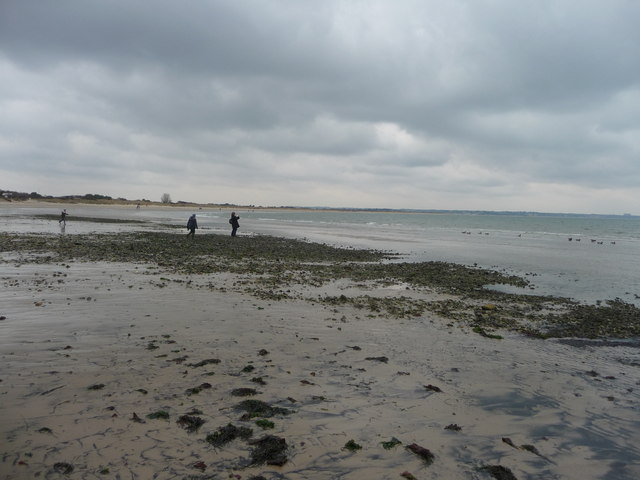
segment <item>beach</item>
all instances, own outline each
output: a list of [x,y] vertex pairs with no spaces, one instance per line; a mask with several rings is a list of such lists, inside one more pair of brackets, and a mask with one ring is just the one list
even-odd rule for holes
[[[548,314],[580,307],[557,299],[527,299],[479,290],[470,278],[518,283],[516,279],[441,264],[430,275],[401,264],[405,277],[382,261],[387,253],[307,247],[298,242],[247,236],[232,240],[209,232],[187,241],[184,230],[127,235],[138,227],[115,229],[97,221],[93,235],[5,234],[2,238],[0,337],[0,406],[3,478],[312,479],[468,478],[473,479],[634,479],[640,477],[640,350],[635,330],[616,325],[620,338],[590,326],[576,330],[576,314],[550,327]],[[594,308],[588,312],[595,317],[610,311]],[[611,323],[628,312],[621,306]]]

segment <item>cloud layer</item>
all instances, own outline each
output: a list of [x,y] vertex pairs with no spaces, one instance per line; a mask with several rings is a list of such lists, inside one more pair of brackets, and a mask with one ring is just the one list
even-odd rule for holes
[[174,200],[269,205],[561,211],[640,214],[640,59],[638,55],[640,3],[622,0],[601,1],[416,0],[378,1],[214,0],[195,2],[96,0],[46,2],[7,0],[0,7],[0,187],[55,195],[92,193],[157,200],[166,191]]

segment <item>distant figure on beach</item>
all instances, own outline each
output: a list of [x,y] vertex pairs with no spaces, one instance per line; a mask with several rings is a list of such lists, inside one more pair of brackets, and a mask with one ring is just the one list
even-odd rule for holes
[[189,218],[186,226],[189,231],[186,236],[190,236],[193,238],[195,234],[195,231],[198,227],[195,214],[192,214]]
[[67,225],[66,224],[66,219],[67,213],[65,208],[61,213],[60,220],[59,219],[59,224]]
[[235,212],[232,212],[229,221],[230,225],[231,223],[232,229],[231,236],[236,236],[237,229],[238,229],[240,225],[238,221],[240,217],[235,215]]

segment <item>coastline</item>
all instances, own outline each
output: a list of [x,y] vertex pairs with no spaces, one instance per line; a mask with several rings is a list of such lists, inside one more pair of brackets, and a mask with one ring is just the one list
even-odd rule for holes
[[[400,478],[405,472],[419,478],[492,478],[491,466],[508,468],[516,478],[636,478],[640,473],[640,423],[637,418],[638,348],[631,345],[578,346],[523,336],[508,326],[484,325],[486,333],[499,334],[503,339],[480,335],[473,327],[483,317],[495,323],[498,304],[472,298],[457,284],[458,294],[442,285],[410,285],[384,273],[376,277],[356,276],[358,262],[373,263],[367,252],[346,252],[343,260],[356,278],[337,275],[338,267],[313,270],[311,275],[293,274],[296,254],[313,263],[338,253],[270,239],[253,253],[204,260],[204,242],[189,244],[187,271],[184,259],[160,263],[152,248],[125,242],[121,252],[111,244],[101,252],[86,236],[65,237],[75,250],[66,257],[62,238],[50,256],[31,243],[4,251],[0,268],[3,287],[0,353],[4,364],[0,384],[3,445],[0,469],[8,478],[57,478],[68,465],[79,478],[111,477],[174,478],[349,478]],[[250,465],[257,446],[239,438],[215,447],[207,438],[228,424],[252,429],[254,441],[270,434],[286,440],[285,465]],[[235,408],[249,398],[290,411],[265,419],[275,424],[265,430]],[[178,422],[184,414],[206,421],[192,434]],[[168,247],[170,235],[151,233],[143,237],[145,244]],[[435,455],[430,465],[406,447],[416,443]],[[256,239],[234,244],[220,238],[215,250],[248,248]],[[471,305],[472,320],[459,312],[463,303]],[[146,418],[156,412],[167,412],[168,419]],[[519,314],[505,307],[501,319]],[[362,447],[349,451],[349,440]],[[240,257],[252,259],[242,269]]]

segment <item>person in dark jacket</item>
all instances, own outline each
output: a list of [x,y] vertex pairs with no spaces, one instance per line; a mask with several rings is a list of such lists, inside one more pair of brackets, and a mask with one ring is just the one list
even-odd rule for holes
[[237,229],[238,229],[240,225],[238,221],[240,217],[235,215],[235,211],[231,213],[231,217],[229,220],[230,225],[231,223],[232,229],[231,236],[236,236]]
[[194,239],[195,231],[198,227],[195,214],[192,214],[189,218],[187,224],[187,228],[189,231],[186,236],[190,236]]

